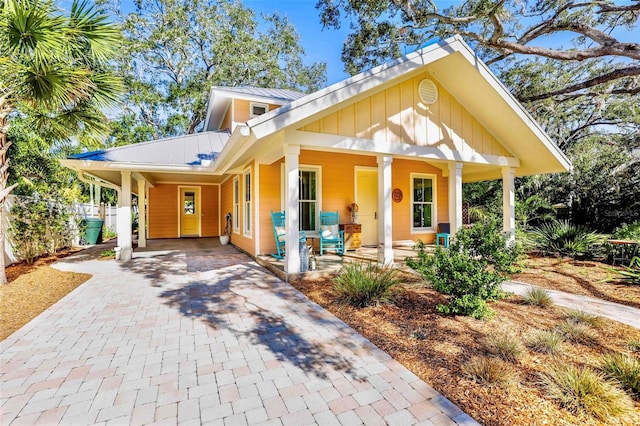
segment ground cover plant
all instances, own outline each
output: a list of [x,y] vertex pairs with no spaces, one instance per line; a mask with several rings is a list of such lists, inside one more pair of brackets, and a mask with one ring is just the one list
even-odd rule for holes
[[381,267],[373,262],[349,262],[344,264],[341,270],[334,279],[334,289],[340,301],[347,304],[357,307],[365,307],[374,304],[389,302],[394,298],[396,288],[399,283],[396,270],[389,266]]

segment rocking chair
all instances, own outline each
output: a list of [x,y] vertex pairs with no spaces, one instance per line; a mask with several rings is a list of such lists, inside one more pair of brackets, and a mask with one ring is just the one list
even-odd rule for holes
[[271,212],[272,221],[274,234],[276,245],[277,253],[272,254],[272,256],[278,259],[283,259],[285,254],[285,239],[286,235],[285,220],[285,212]]
[[336,212],[320,212],[320,231],[319,235],[320,243],[320,256],[329,247],[334,248],[338,255],[344,255],[344,231],[339,229],[339,214],[337,210]]

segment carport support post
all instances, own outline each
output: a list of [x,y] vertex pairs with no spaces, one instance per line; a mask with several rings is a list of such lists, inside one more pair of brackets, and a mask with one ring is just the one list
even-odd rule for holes
[[462,224],[462,172],[463,164],[458,162],[450,162],[448,166],[449,170],[449,214],[450,232],[451,236],[455,236],[456,231],[461,228]]
[[510,167],[503,167],[502,171],[503,179],[503,231],[508,234],[510,242],[511,241],[515,240],[515,169]]
[[139,177],[137,183],[138,181],[138,247],[146,247],[146,180]]
[[120,248],[120,260],[126,261],[132,259],[132,234],[131,211],[131,171],[121,171],[121,190],[119,193],[117,215],[117,243]]
[[285,145],[285,206],[286,228],[285,253],[284,265],[286,273],[300,273],[299,237],[299,161],[300,147],[295,145]]
[[385,264],[392,264],[394,260],[392,226],[392,201],[391,197],[392,189],[392,165],[393,157],[380,155],[377,157],[378,169],[378,189],[379,193],[378,200],[378,210],[379,214],[378,223],[378,262]]

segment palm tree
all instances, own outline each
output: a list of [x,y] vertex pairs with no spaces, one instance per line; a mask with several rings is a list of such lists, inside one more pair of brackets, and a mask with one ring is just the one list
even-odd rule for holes
[[[33,128],[43,129],[51,141],[66,140],[82,132],[105,132],[107,120],[101,110],[114,105],[122,89],[121,81],[109,71],[108,62],[115,54],[120,36],[119,29],[107,21],[107,17],[84,0],[74,0],[68,13],[58,8],[52,0],[0,0],[0,221],[2,217],[4,202],[15,185],[7,186],[9,159],[7,153],[11,143],[7,138],[8,125],[12,117],[19,115],[32,123]],[[4,256],[4,232],[0,226],[0,284],[6,283]]]

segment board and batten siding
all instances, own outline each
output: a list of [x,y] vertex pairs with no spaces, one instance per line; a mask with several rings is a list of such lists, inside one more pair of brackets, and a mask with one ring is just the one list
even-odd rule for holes
[[483,126],[454,98],[439,84],[435,80],[438,90],[438,99],[434,104],[424,105],[419,98],[418,85],[423,78],[434,79],[426,73],[406,80],[372,95],[318,120],[302,127],[300,130],[368,139],[376,141],[440,147],[463,153],[476,152],[489,155],[512,156],[487,129]]
[[192,187],[200,187],[201,201],[201,233],[202,237],[211,237],[219,235],[219,222],[218,193],[219,189],[218,185],[178,184],[159,184],[149,188],[148,211],[148,230],[150,239],[159,238],[179,238],[179,186]]

